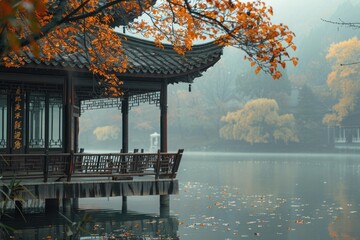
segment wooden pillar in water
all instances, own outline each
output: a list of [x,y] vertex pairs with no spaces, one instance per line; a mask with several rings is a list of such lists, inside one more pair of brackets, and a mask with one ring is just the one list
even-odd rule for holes
[[[121,111],[122,113],[122,149],[123,153],[128,153],[129,147],[128,143],[129,141],[128,127],[129,107],[129,101],[128,97],[125,97],[122,101]],[[122,209],[123,213],[126,213],[127,211],[127,196],[122,196]]]
[[48,213],[54,213],[59,211],[59,199],[45,199],[45,212]]
[[[167,152],[168,150],[167,137],[167,81],[166,79],[162,81],[160,95],[160,152]],[[170,199],[169,195],[160,195],[160,215],[165,216],[169,215]]]

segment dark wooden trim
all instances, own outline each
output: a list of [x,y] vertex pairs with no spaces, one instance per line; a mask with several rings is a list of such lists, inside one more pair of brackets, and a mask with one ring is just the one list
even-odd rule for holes
[[167,80],[163,80],[162,82],[160,96],[160,142],[160,151],[163,152],[167,152],[167,147],[168,149],[167,142]]
[[74,134],[75,132],[74,141],[74,151],[75,153],[78,152],[79,148],[79,129],[80,131],[79,117],[75,117],[74,120],[75,121],[74,128]]
[[127,154],[128,150],[129,135],[128,133],[129,125],[128,121],[129,113],[129,101],[128,97],[125,97],[122,101],[121,109],[122,115],[122,152]]
[[63,141],[62,146],[62,151],[65,152],[66,152],[67,141],[69,141],[66,139],[67,135],[66,130],[65,130],[67,126],[67,112],[66,105],[67,97],[66,99],[67,90],[66,88],[67,76],[64,76],[63,81],[63,87],[62,108],[62,137]]
[[7,98],[7,110],[8,108],[7,115],[7,151],[5,152],[10,153],[11,153],[12,145],[13,134],[12,133],[13,126],[12,115],[13,110],[12,101],[12,93],[8,93]]
[[25,122],[25,137],[24,141],[25,147],[25,153],[29,153],[29,148],[30,124],[30,100],[31,94],[28,92],[26,92],[26,103]]
[[73,146],[73,135],[72,137],[73,129],[73,87],[72,76],[70,73],[65,77],[64,84],[64,135],[65,133],[64,140],[64,148],[65,152],[69,152],[72,150]]
[[44,144],[45,152],[47,152],[49,148],[49,130],[50,132],[49,125],[49,93],[46,93],[45,96],[45,121],[44,128],[45,133],[44,140],[45,140]]

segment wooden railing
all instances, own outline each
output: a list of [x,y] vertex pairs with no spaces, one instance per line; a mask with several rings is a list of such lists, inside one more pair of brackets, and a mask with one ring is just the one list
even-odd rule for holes
[[26,154],[0,154],[0,175],[4,179],[16,178],[17,179],[41,179],[45,182],[52,181],[60,181],[64,180],[71,181],[72,178],[83,177],[112,177],[112,179],[120,179],[123,177],[132,177],[137,176],[152,175],[156,178],[166,177],[171,178],[175,178],[177,173],[182,156],[184,150],[180,149],[177,153],[106,153],[108,154],[70,153]]

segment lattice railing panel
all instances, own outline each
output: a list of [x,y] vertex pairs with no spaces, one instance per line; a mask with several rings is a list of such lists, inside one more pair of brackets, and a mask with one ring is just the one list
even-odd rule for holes
[[[101,98],[97,99],[83,100],[81,103],[81,112],[83,112],[87,110],[104,109],[111,108],[116,108],[120,110],[121,110],[122,102],[123,98]],[[144,93],[133,95],[129,97],[129,108],[135,107],[140,105],[141,103],[145,103],[154,104],[157,106],[161,105],[160,104],[160,92],[154,92],[150,93]]]

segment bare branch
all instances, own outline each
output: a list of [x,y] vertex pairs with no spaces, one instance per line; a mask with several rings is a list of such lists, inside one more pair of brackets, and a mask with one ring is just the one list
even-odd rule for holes
[[343,63],[339,65],[341,66],[346,66],[353,65],[360,64],[360,61],[356,62],[348,63]]
[[[95,10],[94,11],[83,14],[70,18],[66,19],[66,22],[75,21],[87,18],[93,16],[94,16],[99,13],[108,8],[121,2],[126,2],[126,0],[116,0],[111,2],[110,2],[102,6],[100,6]],[[88,2],[90,0],[86,1]]]
[[323,19],[321,18],[322,21],[332,24],[344,26],[352,28],[360,28],[360,23],[354,22],[346,22],[341,19],[338,20],[340,21],[334,21]]

